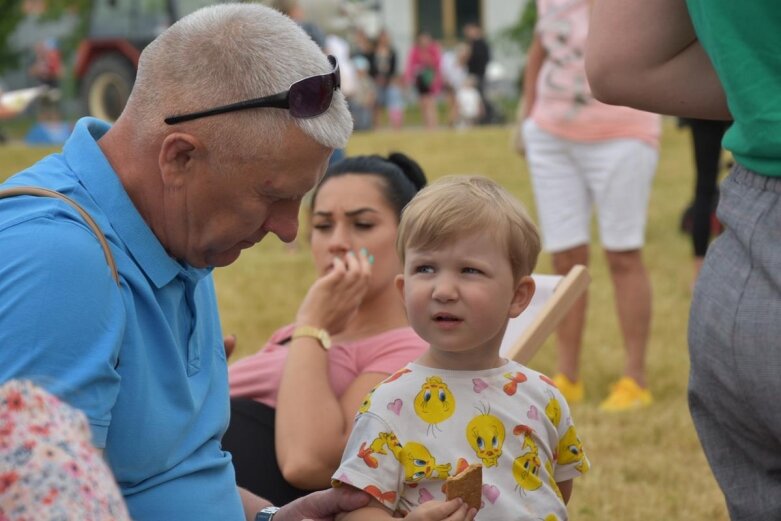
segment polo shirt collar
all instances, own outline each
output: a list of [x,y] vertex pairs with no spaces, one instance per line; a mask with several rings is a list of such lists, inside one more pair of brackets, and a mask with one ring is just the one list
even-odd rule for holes
[[135,207],[97,142],[109,129],[111,125],[94,118],[82,118],[77,122],[71,135],[63,147],[63,155],[70,168],[101,209],[117,234],[139,266],[150,280],[160,289],[178,276],[195,283],[210,273],[212,268],[199,269],[177,261],[169,255]]

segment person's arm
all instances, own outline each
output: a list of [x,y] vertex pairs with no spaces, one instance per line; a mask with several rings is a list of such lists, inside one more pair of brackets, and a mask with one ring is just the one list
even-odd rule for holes
[[547,57],[547,52],[542,44],[540,34],[535,31],[531,45],[527,54],[526,66],[524,72],[522,97],[519,103],[519,120],[522,121],[529,117],[536,99],[536,89],[540,71],[544,62]]
[[[416,507],[403,518],[408,521],[469,521],[473,520],[477,512],[475,508],[471,509],[459,498],[447,501],[430,500]],[[347,513],[336,516],[335,521],[382,521],[395,518],[378,500],[372,498],[368,506]]]
[[270,502],[256,495],[241,487],[238,487],[238,489],[245,515],[246,521],[254,521],[257,513],[264,508],[271,505]]
[[433,58],[433,62],[434,76],[431,88],[433,93],[437,94],[441,91],[443,84],[443,77],[441,69],[442,55],[439,45],[434,45],[433,52],[432,51]]
[[363,508],[369,501],[370,495],[351,487],[342,487],[312,493],[285,505],[275,514],[274,521],[298,521],[307,520],[322,521],[334,519],[339,519],[339,514]]
[[[116,371],[125,323],[125,310],[120,290],[112,277],[102,249],[96,237],[71,209],[56,208],[60,214],[71,213],[71,218],[51,219],[44,209],[36,219],[37,205],[22,205],[19,215],[28,215],[16,224],[5,227],[0,235],[0,358],[0,381],[16,378],[32,378],[47,385],[47,389],[65,402],[83,411],[88,418],[92,432],[92,441],[99,450],[104,448],[114,406],[120,387],[120,377]],[[49,203],[40,198],[43,208],[53,208],[66,203]]]
[[[336,396],[329,381],[327,353],[314,338],[300,337],[291,342],[278,394],[275,424],[275,447],[280,469],[285,479],[297,487],[307,489],[324,488],[330,484],[331,475],[338,465],[350,432],[354,416],[364,396],[388,374],[370,373],[359,375],[340,399]],[[331,272],[316,281],[299,309],[296,323],[324,329],[333,335],[339,333],[360,304],[369,282],[370,265],[364,253],[354,256],[347,256],[345,264],[338,263]]]
[[392,48],[389,49],[390,54],[389,63],[389,68],[387,81],[389,82],[397,73],[397,56],[396,51]]
[[419,54],[417,48],[413,46],[408,53],[404,72],[403,76],[406,87],[414,87],[415,77],[416,70],[418,66]]
[[564,503],[567,504],[571,498],[572,493],[573,489],[573,484],[574,480],[572,479],[562,481],[557,483],[558,488],[562,495]]
[[586,54],[586,72],[593,95],[599,100],[609,104],[624,105],[652,112],[708,119],[731,119],[723,89],[709,58],[698,41],[684,0],[599,0],[593,5]]

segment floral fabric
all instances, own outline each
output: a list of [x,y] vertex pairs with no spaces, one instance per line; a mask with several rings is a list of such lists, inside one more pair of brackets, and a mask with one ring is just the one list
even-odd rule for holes
[[130,520],[128,513],[111,471],[92,444],[89,426],[83,413],[67,405],[32,382],[20,380],[11,380],[0,386],[0,521],[53,521]]

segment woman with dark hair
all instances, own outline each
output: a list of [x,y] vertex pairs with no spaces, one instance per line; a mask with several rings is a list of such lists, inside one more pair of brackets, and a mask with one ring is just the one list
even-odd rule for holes
[[315,489],[329,488],[331,475],[338,466],[358,408],[373,387],[425,351],[426,345],[409,326],[393,279],[402,269],[395,250],[396,232],[402,209],[427,182],[419,164],[401,153],[392,153],[386,158],[377,155],[349,157],[331,166],[311,197],[311,251],[319,276],[300,305],[295,322],[276,331],[262,350],[229,366],[231,393],[231,421],[222,446],[233,455],[238,484],[280,506]]

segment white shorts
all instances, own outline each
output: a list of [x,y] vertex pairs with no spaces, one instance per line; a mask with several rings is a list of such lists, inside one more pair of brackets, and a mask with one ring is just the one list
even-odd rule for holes
[[596,207],[601,243],[607,251],[625,251],[638,249],[643,245],[650,191],[658,160],[658,151],[648,144],[638,139],[614,139],[596,142],[578,142],[557,137],[543,130],[528,118],[523,125],[523,133],[526,146],[526,156],[531,176],[544,248],[550,252],[561,252],[590,242],[590,227],[592,207]]

